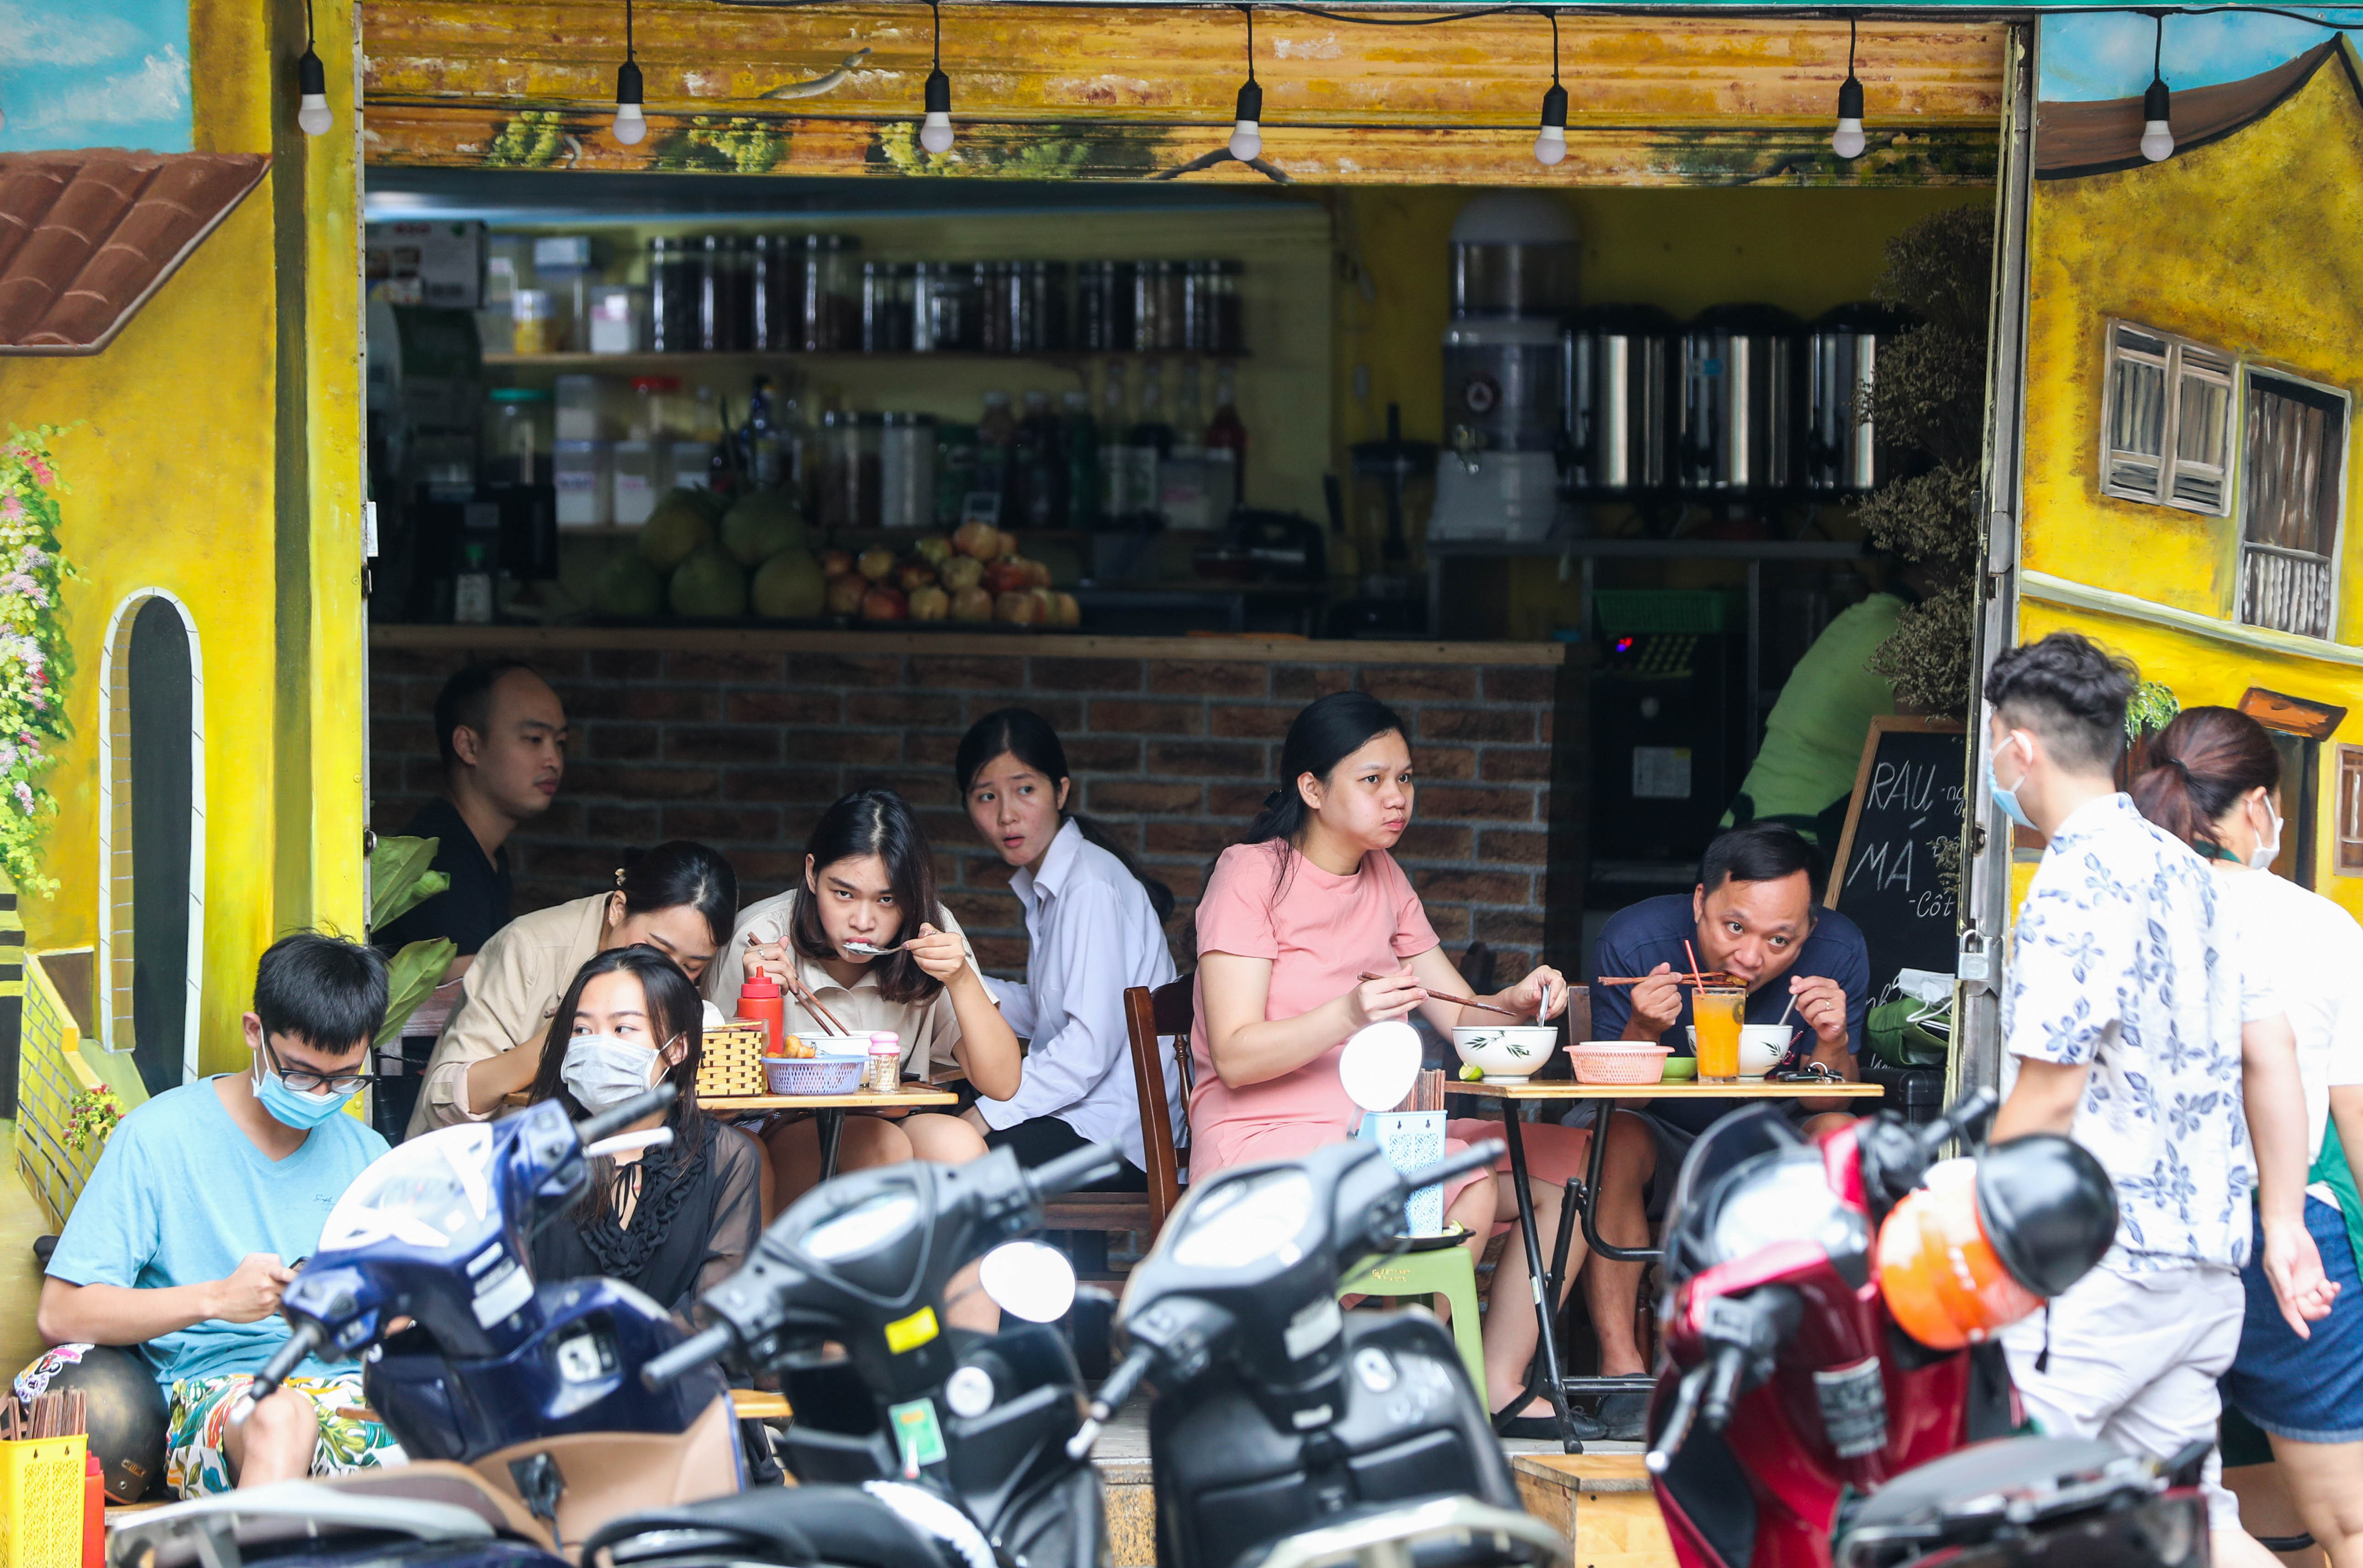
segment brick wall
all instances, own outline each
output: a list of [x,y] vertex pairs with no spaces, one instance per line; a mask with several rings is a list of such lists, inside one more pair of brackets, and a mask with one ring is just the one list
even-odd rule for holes
[[510,841],[519,912],[605,888],[623,851],[674,837],[703,841],[730,856],[749,900],[778,890],[799,874],[803,843],[822,809],[847,790],[876,782],[900,790],[919,810],[937,851],[942,893],[993,971],[1023,972],[1025,933],[1004,866],[975,835],[954,793],[950,759],[966,725],[1000,705],[1030,705],[1059,730],[1084,809],[1177,893],[1172,945],[1185,968],[1193,951],[1191,912],[1210,859],[1236,838],[1274,783],[1280,741],[1297,709],[1325,692],[1359,685],[1396,706],[1408,722],[1420,783],[1414,823],[1397,852],[1451,952],[1481,937],[1500,954],[1505,981],[1546,953],[1571,971],[1581,889],[1581,749],[1572,674],[1551,647],[1340,643],[1215,645],[1189,641],[863,634],[383,627],[372,635],[372,826],[395,832],[439,783],[430,712],[442,679],[471,656],[523,657],[549,678],[565,702],[572,730],[567,775],[552,808]]

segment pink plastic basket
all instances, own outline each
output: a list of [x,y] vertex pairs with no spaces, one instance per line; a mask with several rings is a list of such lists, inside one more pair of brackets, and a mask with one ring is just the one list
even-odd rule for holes
[[1657,1084],[1662,1077],[1664,1059],[1671,1054],[1670,1047],[1636,1042],[1587,1042],[1571,1046],[1569,1054],[1579,1084],[1616,1085]]

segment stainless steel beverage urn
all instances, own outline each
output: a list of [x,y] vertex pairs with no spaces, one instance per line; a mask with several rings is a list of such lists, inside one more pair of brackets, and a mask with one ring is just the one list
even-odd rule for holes
[[1570,327],[1568,358],[1570,450],[1566,480],[1571,492],[1588,499],[1628,498],[1663,490],[1670,485],[1673,419],[1673,355],[1678,326],[1667,313],[1643,305],[1597,305],[1578,312]]
[[1676,486],[1684,492],[1724,496],[1761,495],[1788,489],[1797,480],[1800,327],[1795,316],[1767,305],[1736,304],[1712,307],[1685,326],[1680,340],[1681,382],[1676,462]]
[[1802,478],[1806,491],[1820,494],[1862,493],[1874,489],[1888,478],[1893,453],[1874,429],[1868,401],[1880,350],[1903,326],[1899,316],[1875,304],[1856,304],[1836,307],[1809,324],[1804,340],[1806,397]]

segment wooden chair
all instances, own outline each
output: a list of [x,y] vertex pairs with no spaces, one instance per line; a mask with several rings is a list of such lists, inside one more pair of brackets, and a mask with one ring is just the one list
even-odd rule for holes
[[1147,1163],[1146,1193],[1072,1193],[1046,1206],[1045,1229],[1100,1232],[1138,1232],[1152,1242],[1179,1199],[1181,1164],[1173,1133],[1174,1117],[1167,1097],[1159,1037],[1173,1036],[1186,1066],[1187,1038],[1193,1018],[1193,977],[1186,975],[1153,991],[1144,987],[1128,988],[1123,996]]

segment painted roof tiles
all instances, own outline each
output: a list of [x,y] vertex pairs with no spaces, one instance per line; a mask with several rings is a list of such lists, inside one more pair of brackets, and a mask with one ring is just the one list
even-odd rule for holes
[[113,149],[0,155],[0,355],[75,355],[98,353],[261,179],[271,160],[261,154],[158,153]]

